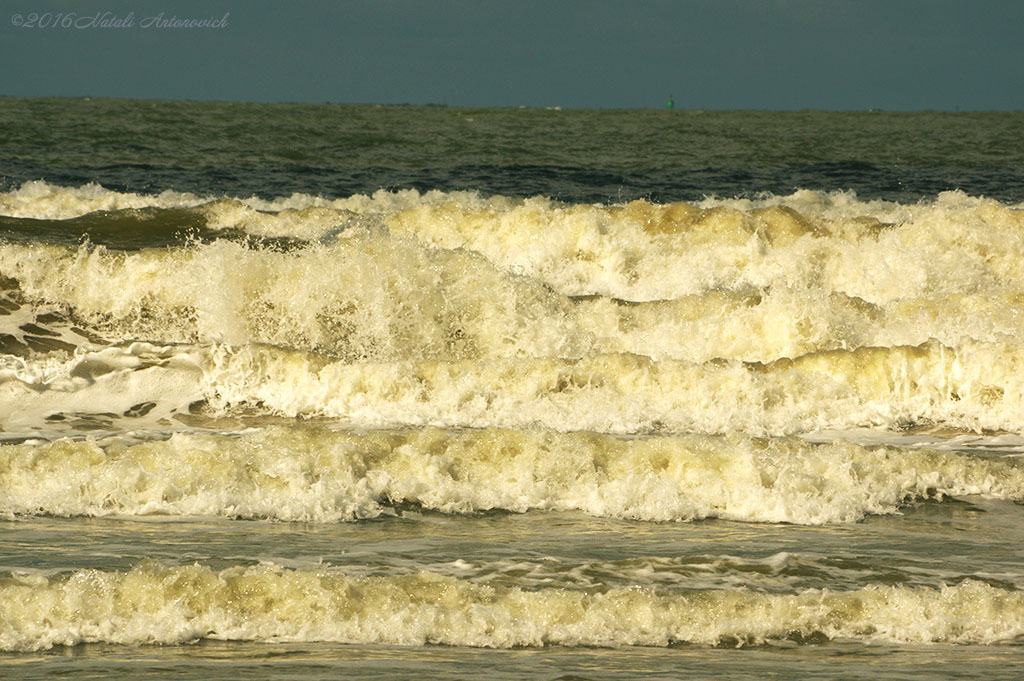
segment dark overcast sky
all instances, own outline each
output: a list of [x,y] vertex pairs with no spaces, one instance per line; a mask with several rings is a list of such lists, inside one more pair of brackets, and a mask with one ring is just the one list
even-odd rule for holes
[[[0,6],[0,94],[23,96],[102,96],[170,99],[441,104],[475,106],[662,107],[670,93],[680,108],[1024,110],[1024,2],[1017,0],[582,0],[448,1],[378,0],[325,2],[272,0],[137,1],[115,0],[3,0]],[[144,20],[162,13],[164,18],[195,19],[228,16],[226,28],[143,28]],[[134,26],[123,28],[88,27],[88,16],[126,17],[134,12]],[[35,13],[45,23],[71,11],[80,27],[25,27]]]

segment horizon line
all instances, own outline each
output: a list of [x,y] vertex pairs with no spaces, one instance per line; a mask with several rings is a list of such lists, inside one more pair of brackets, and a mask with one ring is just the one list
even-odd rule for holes
[[44,100],[52,99],[85,101],[102,100],[141,102],[217,104],[341,106],[363,107],[402,108],[499,109],[550,111],[675,111],[687,113],[716,112],[767,112],[790,113],[808,112],[839,113],[1021,113],[1024,109],[997,109],[933,108],[907,109],[876,107],[852,108],[794,107],[790,108],[744,107],[729,108],[673,106],[638,106],[634,107],[512,104],[490,105],[458,104],[431,102],[420,103],[408,102],[349,102],[325,100],[263,100],[127,97],[103,95],[22,95],[0,94],[1,99]]

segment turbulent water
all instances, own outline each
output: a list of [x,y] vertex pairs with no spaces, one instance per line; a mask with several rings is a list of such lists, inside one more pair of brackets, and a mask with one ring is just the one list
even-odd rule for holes
[[0,662],[17,678],[174,675],[195,678],[366,676],[608,678],[669,675],[817,677],[1013,678],[1024,651],[1024,380],[1024,115],[497,110],[0,99],[0,625]]

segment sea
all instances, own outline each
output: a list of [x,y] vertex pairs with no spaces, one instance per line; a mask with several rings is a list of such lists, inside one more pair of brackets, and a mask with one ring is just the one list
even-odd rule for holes
[[549,679],[1016,679],[1024,661],[1024,113],[621,110],[236,103],[0,98],[0,677],[6,679]]

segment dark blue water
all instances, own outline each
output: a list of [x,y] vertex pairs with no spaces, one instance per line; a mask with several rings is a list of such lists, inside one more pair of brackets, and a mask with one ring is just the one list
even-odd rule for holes
[[956,189],[1009,202],[1024,201],[1024,113],[757,112],[483,109],[277,104],[161,102],[110,100],[1,98],[0,107],[0,189],[8,190],[35,179],[72,187],[93,181],[116,191],[151,193],[170,189],[216,195],[272,197],[298,192],[334,198],[384,189],[467,190],[513,196],[543,195],[571,202],[615,202],[646,198],[659,202],[698,199],[706,195],[741,196],[767,192],[784,195],[798,188],[855,191],[859,196],[908,202]]

